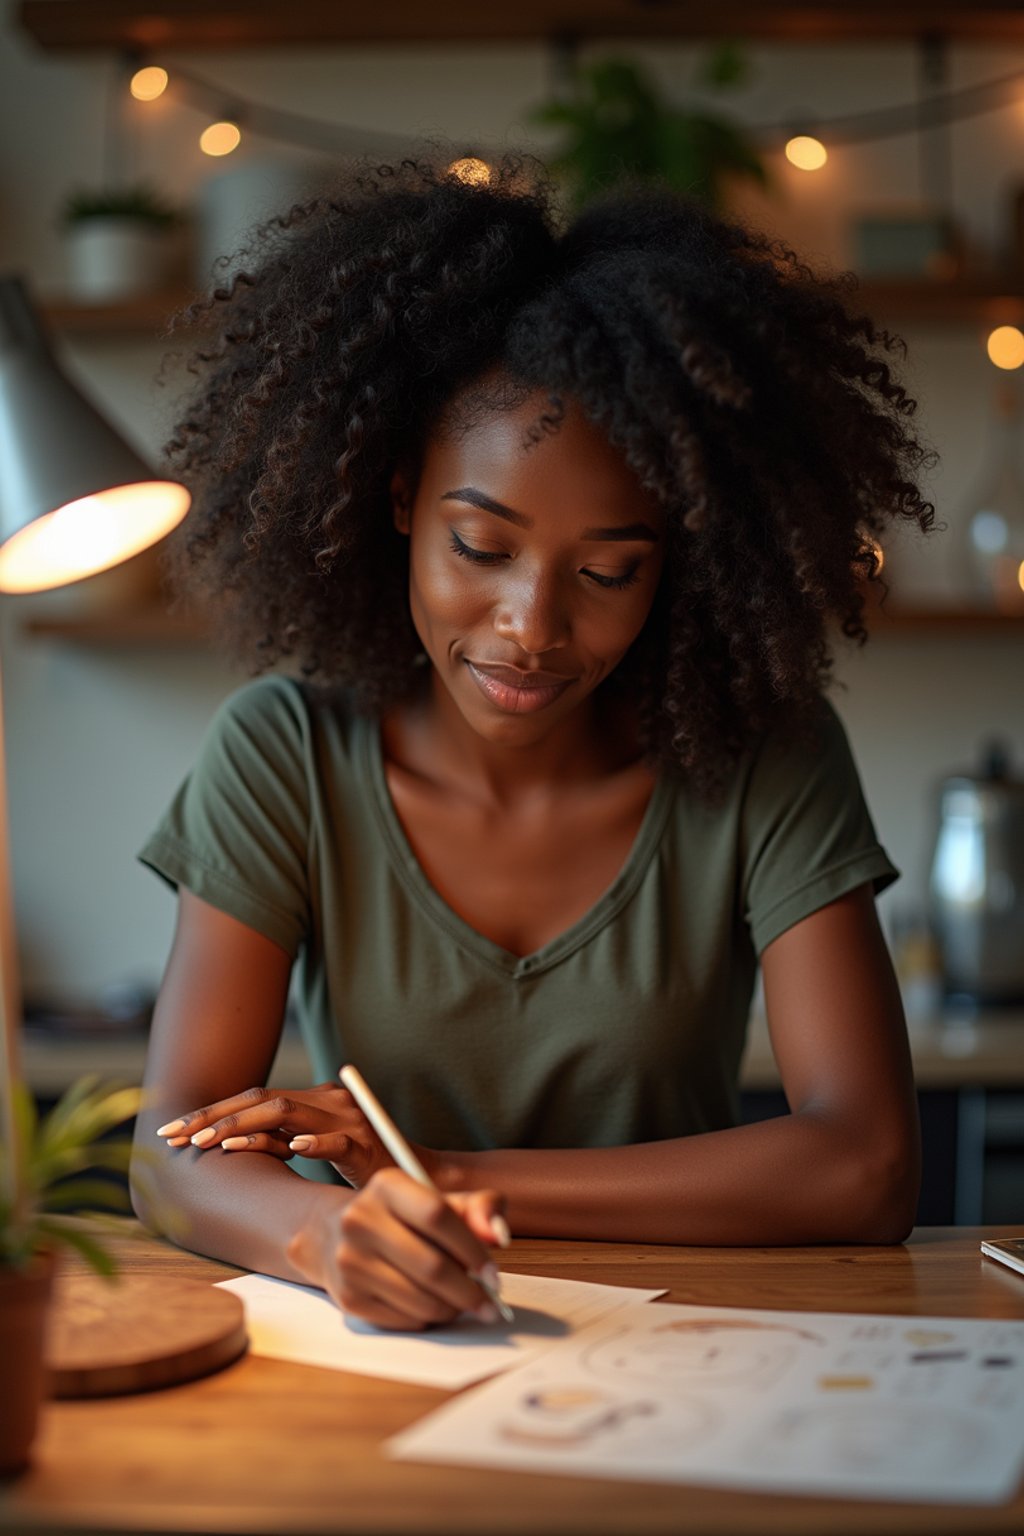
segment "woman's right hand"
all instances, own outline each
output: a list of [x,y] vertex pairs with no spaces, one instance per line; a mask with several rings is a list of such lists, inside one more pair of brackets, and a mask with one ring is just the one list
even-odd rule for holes
[[496,1311],[471,1272],[484,1270],[495,1285],[499,1279],[487,1247],[500,1241],[501,1227],[494,1229],[491,1219],[502,1214],[503,1198],[495,1192],[482,1190],[445,1196],[422,1185],[395,1167],[375,1172],[364,1188],[353,1194],[341,1210],[318,1211],[288,1242],[287,1259],[313,1284],[323,1288],[342,1310],[382,1328],[410,1331],[448,1323],[465,1311],[489,1323],[498,1320]]

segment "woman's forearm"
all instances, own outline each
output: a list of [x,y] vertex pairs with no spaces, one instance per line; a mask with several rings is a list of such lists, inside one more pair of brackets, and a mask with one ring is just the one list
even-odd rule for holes
[[307,1180],[268,1153],[239,1154],[205,1153],[196,1148],[168,1149],[155,1137],[156,1115],[150,1126],[141,1119],[135,1145],[149,1132],[143,1145],[154,1144],[141,1157],[132,1156],[131,1195],[134,1212],[148,1228],[184,1248],[235,1265],[308,1285],[311,1276],[295,1268],[287,1256],[288,1245],[297,1232],[311,1222],[318,1211],[340,1211],[352,1195],[348,1189]]
[[437,1178],[446,1190],[492,1187],[506,1194],[509,1223],[514,1234],[568,1238],[709,1245],[793,1245],[814,1242],[900,1242],[912,1228],[919,1178],[916,1138],[908,1131],[906,1147],[873,1148],[865,1135],[812,1112],[800,1112],[750,1125],[678,1139],[610,1148],[494,1151],[442,1154]]

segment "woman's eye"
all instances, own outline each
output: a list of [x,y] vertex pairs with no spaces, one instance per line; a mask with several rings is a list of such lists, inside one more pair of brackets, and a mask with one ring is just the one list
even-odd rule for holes
[[639,566],[634,565],[621,575],[613,576],[603,575],[593,571],[584,571],[583,573],[600,586],[609,589],[621,590],[631,585],[637,578]]
[[504,554],[477,550],[465,544],[453,530],[450,547],[452,551],[462,558],[481,564],[493,564],[505,558]]

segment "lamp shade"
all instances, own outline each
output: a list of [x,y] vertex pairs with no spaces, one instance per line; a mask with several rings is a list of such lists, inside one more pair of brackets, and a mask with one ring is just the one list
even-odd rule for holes
[[63,585],[112,566],[156,542],[181,521],[191,501],[184,486],[155,474],[61,370],[21,278],[0,276],[0,591],[31,592]]

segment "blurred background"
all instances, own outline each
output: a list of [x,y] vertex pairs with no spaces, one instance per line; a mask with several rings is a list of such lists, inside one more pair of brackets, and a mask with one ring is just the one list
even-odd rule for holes
[[[904,876],[879,902],[907,1000],[930,1154],[922,1220],[994,1221],[1024,1218],[1024,491],[1019,402],[1024,326],[1024,13],[1019,7],[847,3],[716,5],[711,34],[705,7],[624,0],[383,6],[367,11],[319,4],[91,5],[85,0],[0,3],[0,272],[22,274],[40,304],[65,368],[143,454],[156,462],[173,416],[189,334],[167,338],[167,316],[229,271],[249,227],[325,182],[345,154],[416,152],[430,137],[445,141],[460,175],[486,177],[489,154],[524,148],[554,166],[570,209],[629,163],[782,237],[814,265],[859,274],[857,305],[908,342],[904,378],[919,402],[919,431],[939,456],[924,485],[942,530],[883,550],[892,593],[863,652],[840,640],[834,703],[846,723],[881,840]],[[212,710],[244,678],[215,657],[199,625],[166,615],[155,557],[54,593],[0,599],[16,929],[28,1015],[26,1070],[43,1098],[86,1068],[138,1070],[145,1020],[170,944],[174,899],[133,856],[190,765]],[[746,1071],[748,1114],[776,1112],[779,1104],[767,1043],[755,1031]],[[968,953],[942,923],[973,900]],[[278,1063],[284,1081],[302,1068],[294,1054]]]

